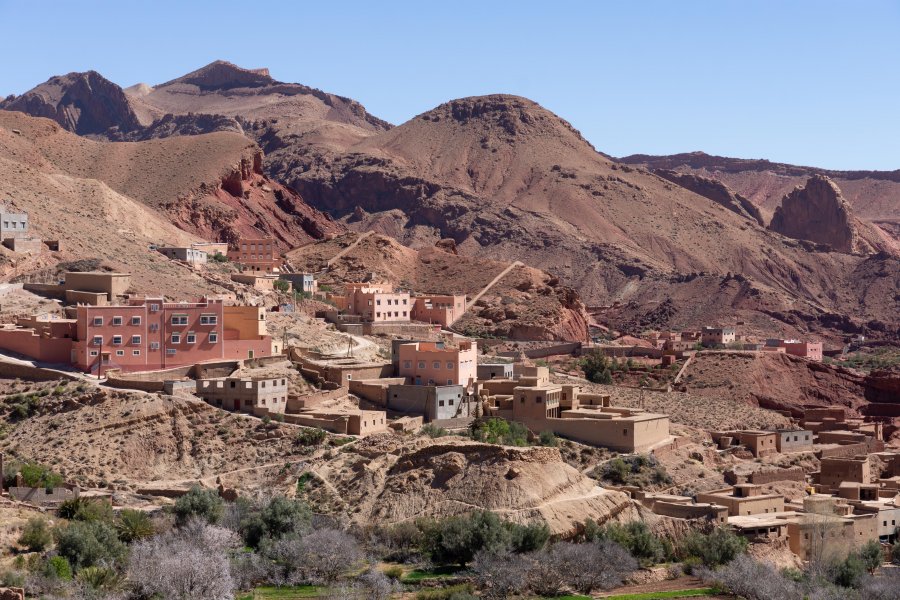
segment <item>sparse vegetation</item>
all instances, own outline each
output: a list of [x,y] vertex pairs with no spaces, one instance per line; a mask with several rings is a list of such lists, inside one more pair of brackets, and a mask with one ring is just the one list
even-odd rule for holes
[[613,383],[611,367],[609,359],[599,350],[594,350],[587,354],[579,361],[579,365],[584,373],[586,379],[594,383],[609,385]]
[[470,424],[469,433],[473,440],[488,443],[515,446],[528,446],[527,429],[520,423],[499,418],[489,418],[474,421]]
[[644,488],[671,483],[671,478],[663,467],[653,455],[641,455],[621,456],[611,459],[601,466],[595,474],[602,480],[618,485],[634,486]]

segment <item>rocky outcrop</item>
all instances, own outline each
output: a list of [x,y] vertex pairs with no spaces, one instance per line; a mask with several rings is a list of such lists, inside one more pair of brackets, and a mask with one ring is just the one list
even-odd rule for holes
[[784,197],[774,213],[769,229],[791,238],[810,241],[830,246],[834,251],[850,254],[870,254],[878,251],[879,243],[872,238],[872,234],[864,224],[853,216],[850,205],[843,197],[840,189],[830,178],[820,175],[814,175],[808,179],[805,186],[796,188]]
[[113,126],[123,131],[130,131],[141,127],[126,95],[121,88],[94,71],[83,73],[75,72],[53,78],[20,96],[10,98],[0,103],[0,109],[23,112],[34,116],[50,118],[68,130],[80,135],[103,134]]
[[25,600],[25,593],[23,588],[0,588],[0,600]]
[[148,126],[140,129],[124,130],[119,126],[109,129],[104,136],[113,141],[141,141],[169,137],[179,135],[197,135],[222,131],[226,131],[244,134],[243,128],[238,120],[233,117],[213,114],[192,114],[180,115],[167,114],[156,120]]
[[695,193],[711,200],[740,215],[745,218],[755,221],[761,226],[765,225],[761,212],[751,201],[741,195],[734,192],[724,184],[717,180],[696,175],[664,169],[658,169],[653,171],[657,175]]

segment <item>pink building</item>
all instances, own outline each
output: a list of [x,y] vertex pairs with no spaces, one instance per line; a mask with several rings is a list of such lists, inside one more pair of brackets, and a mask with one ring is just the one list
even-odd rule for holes
[[260,310],[253,307],[231,307],[226,311],[221,300],[205,299],[195,302],[167,302],[160,298],[132,299],[129,304],[116,306],[77,305],[75,319],[48,321],[37,318],[20,321],[21,329],[0,329],[0,347],[45,362],[69,363],[83,371],[100,374],[109,369],[128,371],[157,370],[215,360],[254,358],[278,354],[278,347],[258,324],[243,322],[248,314],[251,318]]
[[821,361],[823,357],[823,344],[820,342],[802,342],[795,340],[784,340],[781,345],[785,348],[786,353],[816,361]]
[[476,343],[472,341],[460,342],[458,347],[447,347],[441,342],[420,342],[399,345],[398,349],[399,361],[398,376],[408,378],[416,385],[469,385],[477,380],[477,352]]
[[443,327],[447,327],[464,314],[466,309],[466,295],[423,295],[412,298],[413,304],[411,318],[416,321],[439,324]]
[[347,313],[360,316],[364,320],[370,322],[407,322],[411,319],[412,303],[408,292],[396,292],[392,284],[350,283],[345,285],[344,295],[329,295],[328,298],[341,310]]

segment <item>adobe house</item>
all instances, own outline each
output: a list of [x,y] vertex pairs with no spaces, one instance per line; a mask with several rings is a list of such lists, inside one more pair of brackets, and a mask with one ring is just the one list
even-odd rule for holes
[[192,246],[190,247],[157,247],[157,251],[170,259],[189,265],[201,265],[207,263],[208,256],[206,252]]
[[375,433],[386,432],[388,427],[385,411],[362,410],[343,412],[314,409],[312,410],[304,410],[298,413],[291,413],[285,414],[286,422],[303,426],[320,428],[333,433],[359,436],[363,437]]
[[477,344],[473,341],[460,341],[457,347],[449,347],[441,342],[412,342],[399,345],[397,353],[399,363],[397,375],[409,379],[414,385],[458,385],[469,386],[477,380]]
[[868,456],[861,456],[852,458],[838,457],[820,458],[820,470],[818,474],[817,483],[822,487],[829,490],[838,490],[843,482],[852,482],[866,484],[872,483],[872,476]]
[[789,522],[781,517],[764,514],[732,516],[727,519],[728,526],[738,535],[742,536],[752,543],[766,543],[788,537]]
[[[577,386],[563,386],[548,384],[523,386],[507,380],[489,380],[484,382],[482,395],[487,405],[488,414],[521,422],[534,432],[551,431],[559,435],[593,445],[606,447],[623,452],[645,452],[670,439],[668,416],[630,408],[610,406],[608,397],[600,395],[586,395],[587,402],[582,403]],[[562,404],[563,393],[570,395],[566,403],[575,408],[565,409]],[[534,377],[522,377],[526,380],[542,380],[543,372]]]
[[251,378],[229,377],[214,379],[200,379],[196,381],[196,394],[208,403],[222,409],[235,412],[244,412],[263,416],[270,413],[285,413],[289,388],[286,378]]
[[761,457],[777,453],[776,432],[766,431],[751,430],[738,432],[738,439],[740,444],[745,446],[750,450],[754,457]]
[[474,397],[469,395],[464,387],[460,385],[436,386],[407,385],[403,384],[392,384],[387,387],[386,402],[386,408],[393,411],[423,416],[425,422],[438,421],[459,418],[476,417],[478,401]]
[[105,293],[109,301],[119,296],[124,296],[131,285],[131,275],[127,273],[97,272],[66,272],[65,277],[64,290],[73,290],[89,292]]
[[800,340],[792,339],[785,340],[783,339],[771,338],[766,340],[766,344],[763,350],[769,350],[770,348],[781,349],[788,354],[817,361],[821,361],[823,356],[823,346],[821,342],[804,342]]
[[808,430],[799,429],[797,430],[776,430],[776,448],[779,453],[808,452],[813,450],[813,433]]
[[646,492],[642,490],[629,491],[630,495],[644,506],[656,514],[681,519],[705,519],[720,525],[725,525],[728,520],[728,510],[726,506],[708,503],[696,503],[692,497],[661,493]]
[[17,253],[28,254],[40,254],[44,248],[44,244],[40,238],[18,237],[8,238],[2,240],[2,245]]
[[736,333],[734,328],[730,327],[717,328],[711,327],[704,327],[701,332],[701,341],[704,346],[723,346],[736,341]]
[[437,323],[444,327],[448,327],[466,312],[466,296],[459,294],[451,295],[418,295],[412,298],[412,311],[411,316],[412,320],[430,323]]
[[241,238],[235,248],[227,250],[227,258],[241,266],[243,270],[270,273],[278,272],[283,263],[278,250],[278,241],[268,236],[267,238]]
[[477,379],[480,381],[494,379],[513,379],[513,363],[483,363],[477,365]]
[[192,243],[190,247],[193,249],[205,252],[209,258],[217,255],[226,256],[228,251],[228,247],[227,243],[219,242],[198,242],[196,243]]
[[828,558],[840,558],[869,541],[878,539],[878,532],[876,524],[876,513],[853,515],[850,505],[838,503],[837,499],[831,496],[816,494],[803,499],[803,512],[788,520],[788,531],[789,545],[792,552],[802,559],[807,560],[812,556],[826,554]]
[[727,506],[730,516],[776,513],[784,511],[784,497],[779,494],[763,494],[759,485],[746,483],[736,485],[730,488],[698,493],[696,497],[698,502],[706,502]]
[[281,273],[279,276],[280,279],[289,282],[295,291],[312,295],[318,293],[318,286],[317,281],[312,273]]
[[[262,273],[248,273],[244,272],[231,274],[230,279],[235,282],[247,285],[259,291],[266,292],[273,292],[275,289],[275,282],[280,280],[278,276]],[[286,291],[291,291],[291,283],[282,279],[287,284],[288,288]]]
[[0,240],[24,238],[28,238],[29,224],[28,213],[13,213],[8,206],[2,205],[0,208]]
[[126,305],[97,306],[81,305],[74,308],[75,319],[24,322],[31,327],[13,330],[6,328],[0,330],[0,348],[17,352],[38,360],[71,364],[83,371],[102,375],[106,370],[137,371],[157,370],[223,359],[249,359],[280,354],[280,345],[266,333],[264,308],[258,307],[224,307],[222,300],[203,298],[195,302],[167,302],[160,298],[134,298]]
[[412,302],[409,292],[394,291],[394,285],[387,283],[378,284],[370,283],[349,283],[344,286],[344,294],[328,294],[327,299],[335,304],[337,308],[350,314],[360,316],[364,321],[373,323],[394,322],[409,322],[411,318]]

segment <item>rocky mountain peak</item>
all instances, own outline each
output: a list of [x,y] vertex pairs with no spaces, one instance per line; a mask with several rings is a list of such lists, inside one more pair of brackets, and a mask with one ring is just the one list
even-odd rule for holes
[[194,85],[204,90],[225,90],[235,88],[260,87],[272,84],[276,81],[271,77],[267,68],[253,69],[245,69],[226,61],[218,60],[183,76],[165,83],[157,87],[163,87],[178,84]]
[[754,221],[764,227],[764,220],[758,208],[749,200],[741,195],[736,193],[723,183],[714,179],[688,173],[683,173],[666,169],[657,169],[652,172],[663,178],[695,193],[705,197],[746,218]]
[[784,197],[774,213],[769,229],[795,239],[802,239],[831,246],[836,251],[846,253],[868,253],[874,250],[860,235],[861,223],[853,217],[849,203],[845,200],[839,187],[829,177],[817,174],[809,178],[804,186],[798,186]]
[[112,127],[117,126],[126,131],[141,126],[122,88],[108,80],[94,70],[55,76],[24,94],[0,102],[0,109],[23,112],[35,116],[50,118],[71,132],[81,135],[102,134]]

